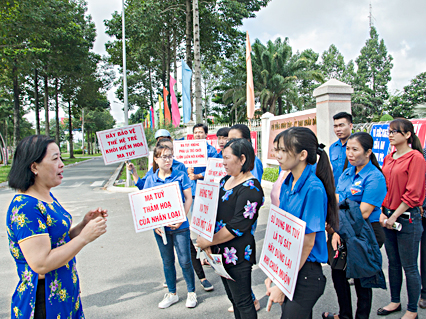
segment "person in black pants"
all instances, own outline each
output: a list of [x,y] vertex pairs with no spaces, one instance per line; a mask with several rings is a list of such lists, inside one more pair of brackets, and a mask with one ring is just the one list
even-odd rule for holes
[[227,143],[223,150],[223,163],[228,175],[220,180],[220,186],[215,231],[212,243],[198,235],[197,245],[208,254],[212,252],[221,254],[225,269],[234,280],[222,278],[226,293],[233,306],[235,318],[254,319],[258,316],[251,295],[251,278],[252,266],[256,261],[256,248],[254,236],[254,230],[259,210],[263,204],[264,194],[260,183],[250,172],[254,166],[254,151],[251,143],[244,139],[236,139]]
[[[419,307],[423,309],[426,309],[426,230],[425,232],[426,226],[426,197],[425,199],[422,206],[423,209],[422,214],[422,221],[423,231],[420,244],[420,269],[422,285],[421,286],[421,294],[419,302]],[[423,149],[423,154],[426,161],[426,147],[424,148]]]

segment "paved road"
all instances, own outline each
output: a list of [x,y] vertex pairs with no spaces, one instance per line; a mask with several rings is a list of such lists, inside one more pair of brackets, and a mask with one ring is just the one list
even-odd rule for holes
[[[96,159],[65,169],[63,184],[52,191],[62,204],[73,216],[74,222],[78,222],[90,208],[101,206],[109,209],[108,232],[103,236],[83,249],[78,255],[78,268],[81,284],[83,308],[87,319],[132,318],[234,318],[226,309],[230,306],[219,278],[208,266],[204,268],[208,279],[212,282],[215,288],[214,292],[204,292],[198,282],[196,286],[199,304],[194,310],[185,308],[186,287],[178,265],[178,293],[181,301],[167,309],[158,309],[157,305],[166,291],[162,286],[164,279],[160,256],[152,232],[135,233],[128,200],[128,195],[124,193],[113,193],[102,190],[100,186],[107,181],[117,167],[116,165],[105,166],[101,158]],[[18,281],[13,260],[9,253],[7,237],[4,223],[6,211],[14,192],[7,188],[0,188],[0,318],[10,318],[10,298]],[[265,311],[267,298],[264,294],[263,281],[266,277],[256,265],[253,272],[253,289],[263,308],[258,312],[259,318],[280,318],[280,306],[274,305],[270,314]],[[314,308],[314,318],[321,318],[322,311],[338,311],[337,302],[331,280],[329,266],[324,266],[324,272],[328,279],[325,293]],[[256,233],[258,259],[261,251],[270,202],[268,198],[262,209]],[[375,310],[389,301],[389,291],[374,290],[372,318],[376,318]],[[405,287],[403,287],[402,302],[405,310],[406,299]],[[426,310],[421,310],[418,318],[426,318]],[[399,318],[400,314],[386,317],[390,319]],[[384,269],[387,269],[386,256],[384,252]],[[356,304],[354,291],[352,305]]]

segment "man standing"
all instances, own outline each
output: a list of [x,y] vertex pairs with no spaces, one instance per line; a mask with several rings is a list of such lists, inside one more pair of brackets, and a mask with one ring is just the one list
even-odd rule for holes
[[334,131],[339,140],[338,140],[330,146],[329,151],[330,159],[333,170],[333,173],[335,181],[335,187],[337,185],[339,178],[345,169],[352,166],[346,159],[346,143],[352,132],[353,127],[352,120],[352,115],[346,112],[341,112],[333,115],[334,125]]

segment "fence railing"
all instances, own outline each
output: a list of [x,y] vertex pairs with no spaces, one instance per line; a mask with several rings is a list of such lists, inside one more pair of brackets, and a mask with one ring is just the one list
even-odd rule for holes
[[375,122],[365,123],[353,124],[353,132],[365,132],[370,133],[373,125],[378,124],[385,124],[391,122],[389,121],[385,121],[381,122]]

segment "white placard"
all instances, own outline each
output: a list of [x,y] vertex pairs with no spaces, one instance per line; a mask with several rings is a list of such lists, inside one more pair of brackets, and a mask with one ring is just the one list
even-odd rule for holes
[[281,290],[290,300],[292,300],[296,285],[303,246],[306,224],[307,223],[285,211],[271,204],[263,247],[260,259],[259,266],[264,272]]
[[178,181],[171,183],[146,189],[129,194],[130,204],[136,232],[145,231],[170,224],[183,222],[186,221],[186,217],[180,189]]
[[215,183],[210,183],[200,180],[197,183],[192,215],[190,229],[197,234],[211,242],[213,239],[217,211],[219,192],[219,185]]
[[205,139],[201,140],[191,140],[175,141],[173,142],[174,154],[174,158],[178,161],[182,162],[186,167],[205,167],[207,164],[207,143]]
[[148,157],[149,151],[143,127],[141,123],[137,124],[119,128],[96,132],[104,161],[106,165],[142,157]]
[[223,265],[222,259],[222,255],[218,254],[211,254],[211,258],[206,254],[205,254],[207,259],[209,263],[213,268],[217,274],[227,279],[229,279],[235,281],[232,277],[228,274]]
[[204,181],[211,182],[219,183],[222,178],[227,175],[226,171],[223,166],[223,159],[217,158],[208,158]]

